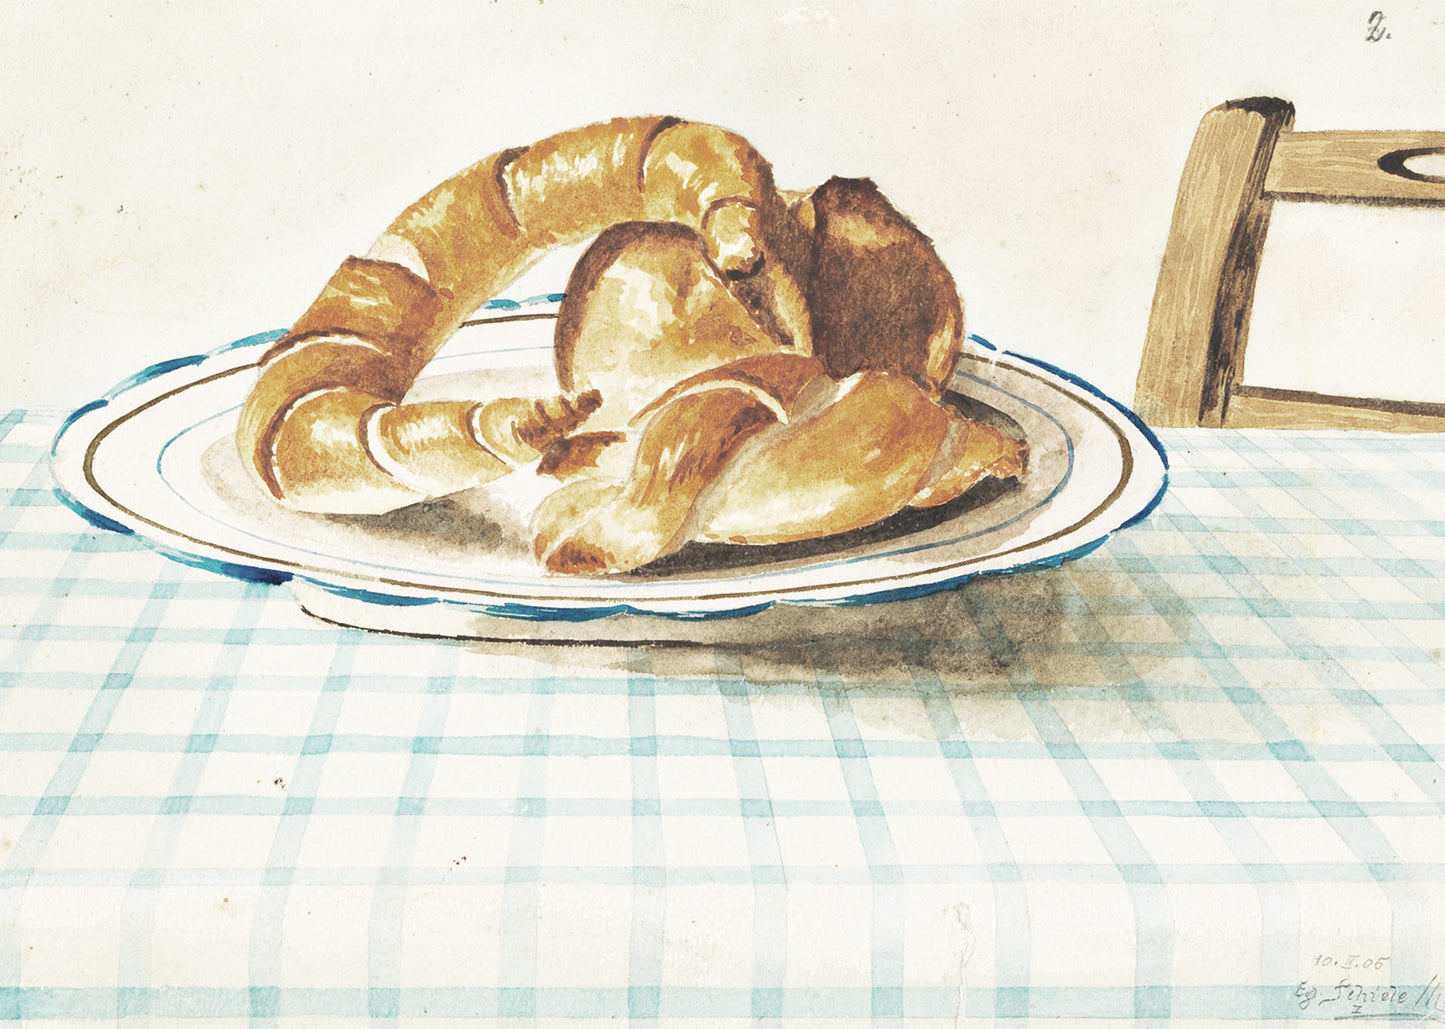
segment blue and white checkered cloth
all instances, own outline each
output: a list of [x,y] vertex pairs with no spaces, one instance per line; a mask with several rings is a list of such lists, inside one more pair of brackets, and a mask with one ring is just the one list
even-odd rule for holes
[[129,538],[92,529],[53,498],[43,460],[59,416],[12,412],[0,430],[0,1018],[37,1025],[398,1026],[445,1018],[460,1026],[937,1026],[1088,1020],[1093,1026],[1445,1019],[1445,436],[1168,432],[1172,490],[1149,519],[1061,568],[976,581],[957,591],[894,605],[886,634],[860,615],[846,634],[757,648],[581,647],[419,641],[342,629],[307,618],[284,588],[234,581],[165,561]]

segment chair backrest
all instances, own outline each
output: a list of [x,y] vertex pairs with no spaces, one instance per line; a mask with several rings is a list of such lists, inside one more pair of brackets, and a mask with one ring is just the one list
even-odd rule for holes
[[1317,428],[1371,428],[1404,431],[1445,431],[1445,404],[1344,397],[1252,386],[1236,382],[1242,367],[1257,270],[1274,201],[1316,201],[1426,206],[1445,205],[1445,176],[1423,174],[1409,167],[1412,158],[1445,152],[1445,132],[1291,131],[1295,109],[1285,100],[1263,97],[1231,101],[1208,112],[1197,130],[1181,180],[1156,291],[1136,386],[1135,409],[1149,423],[1162,426]]

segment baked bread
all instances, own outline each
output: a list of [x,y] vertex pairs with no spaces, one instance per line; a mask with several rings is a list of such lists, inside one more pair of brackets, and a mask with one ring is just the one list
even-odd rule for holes
[[[596,124],[493,155],[438,186],[397,218],[366,256],[345,261],[303,317],[262,358],[259,378],[241,412],[236,439],[245,465],[276,502],[301,511],[372,514],[487,483],[532,462],[560,486],[536,513],[536,553],[549,570],[569,575],[633,570],[694,540],[766,544],[817,537],[867,526],[904,508],[947,502],[986,476],[1017,477],[1026,460],[1023,444],[962,416],[942,399],[962,351],[962,310],[953,281],[926,238],[868,180],[835,178],[809,193],[779,193],[768,164],[740,137],[716,127],[661,117]],[[551,248],[596,237],[574,269],[557,321],[554,351],[559,391],[551,397],[411,403],[404,399],[418,375],[462,320]]]

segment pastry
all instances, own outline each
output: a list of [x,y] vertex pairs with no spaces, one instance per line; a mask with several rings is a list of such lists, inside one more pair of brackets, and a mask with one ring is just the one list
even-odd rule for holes
[[[500,151],[438,186],[399,216],[365,256],[348,258],[293,328],[265,354],[236,431],[242,460],[260,487],[282,506],[313,513],[377,513],[489,483],[528,465],[560,485],[536,512],[536,556],[553,573],[596,574],[631,571],[694,540],[758,544],[815,538],[869,525],[908,507],[945,503],[987,476],[1018,477],[1026,462],[1023,443],[962,415],[944,399],[962,348],[962,311],[953,280],[925,237],[866,179],[835,178],[810,192],[784,193],[775,188],[770,167],[745,140],[725,129],[668,118],[634,118],[569,130],[525,148]],[[407,392],[435,353],[468,315],[555,246],[593,240],[574,269],[557,319],[554,352],[558,389],[552,396],[409,402]]]

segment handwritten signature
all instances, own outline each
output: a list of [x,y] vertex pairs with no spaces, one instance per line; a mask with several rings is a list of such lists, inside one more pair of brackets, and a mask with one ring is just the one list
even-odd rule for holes
[[1425,987],[1406,987],[1389,984],[1372,984],[1360,983],[1347,976],[1330,985],[1316,985],[1304,979],[1299,983],[1294,994],[1301,1011],[1333,1011],[1338,1020],[1371,1019],[1445,1021],[1445,997],[1439,977],[1434,975]]

